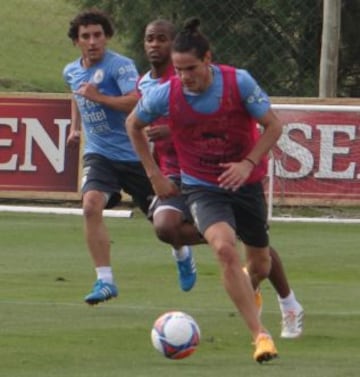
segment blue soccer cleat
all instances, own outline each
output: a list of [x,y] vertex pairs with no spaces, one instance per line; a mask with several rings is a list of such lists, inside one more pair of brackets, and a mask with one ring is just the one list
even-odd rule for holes
[[85,297],[84,301],[90,305],[95,305],[101,302],[104,302],[114,297],[118,297],[118,290],[115,284],[108,283],[104,282],[100,279],[95,282],[95,283],[93,287],[92,292]]
[[177,264],[178,269],[179,281],[180,286],[183,291],[188,291],[192,289],[195,284],[197,275],[196,272],[196,268],[195,261],[192,255],[192,251],[190,247],[189,249],[189,254],[187,258],[185,260],[176,262]]

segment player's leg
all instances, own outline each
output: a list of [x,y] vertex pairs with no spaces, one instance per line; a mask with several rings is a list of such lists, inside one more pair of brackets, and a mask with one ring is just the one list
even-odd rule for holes
[[[252,184],[244,186],[240,189],[235,202],[236,206],[235,214],[238,237],[243,242],[246,258],[246,266],[244,270],[249,277],[254,289],[254,297],[259,317],[261,314],[263,301],[259,286],[261,281],[269,276],[270,260],[268,245],[268,230],[266,204],[262,184]],[[266,253],[257,254],[258,247],[267,249]]]
[[[254,359],[259,362],[267,361],[277,356],[277,351],[271,337],[261,324],[254,298],[254,292],[250,281],[244,272],[241,265],[238,253],[236,249],[236,238],[234,230],[224,222],[211,225],[206,231],[204,235],[210,245],[214,250],[221,267],[224,286],[227,292],[234,304],[241,313],[253,337],[255,346]],[[267,262],[270,269],[269,260],[266,256],[268,252],[267,248],[263,249],[257,248],[256,254],[264,256],[258,260],[261,265],[258,270],[265,270]]]
[[[244,272],[242,266],[239,253],[237,249],[237,236],[235,232],[236,227],[232,204],[229,201],[228,193],[205,191],[193,191],[189,190],[187,193],[193,217],[198,228],[213,250],[220,265],[224,287],[232,301],[241,314],[254,339],[255,347],[254,359],[259,362],[267,361],[277,356],[277,352],[275,346],[271,337],[264,328],[257,313],[257,310],[254,299],[254,293],[249,279]],[[259,247],[259,254],[268,253],[267,247],[263,250]],[[267,268],[270,269],[269,262]]]
[[110,242],[108,232],[103,220],[102,212],[105,207],[106,199],[105,193],[99,191],[91,190],[83,194],[83,208],[85,235],[86,241],[95,266],[108,266],[110,263]]
[[[186,239],[182,240],[181,230],[185,225],[186,220],[184,212],[184,201],[182,197],[171,198],[164,201],[158,200],[154,195],[151,184],[148,179],[141,164],[136,164],[132,164],[131,174],[127,173],[128,166],[122,166],[123,173],[122,186],[125,192],[129,193],[144,213],[153,223],[157,236],[163,241],[173,246],[173,251],[177,264],[179,275],[179,281],[181,288],[185,291],[190,290],[196,282],[196,268],[191,248],[187,246]],[[148,198],[152,198],[151,202]]]
[[110,240],[107,229],[103,220],[102,212],[105,206],[106,201],[106,197],[104,193],[99,191],[92,190],[86,192],[83,197],[84,226],[85,232],[85,236],[88,248],[95,267],[97,278],[92,290],[85,298],[85,302],[91,305],[99,303],[107,300],[118,295],[118,289],[114,283],[110,259]]
[[275,289],[277,293],[280,308],[282,316],[282,322],[281,337],[289,339],[299,337],[303,331],[303,323],[304,311],[302,305],[297,300],[294,292],[290,287],[282,262],[276,250],[271,246],[270,251],[272,262],[270,273],[268,278]]
[[269,275],[269,280],[275,289],[278,295],[283,298],[288,297],[291,291],[289,284],[284,270],[283,265],[279,256],[275,249],[270,245],[270,254],[272,262],[271,269]]
[[206,242],[204,240],[194,225],[190,212],[187,207],[183,196],[179,196],[162,200],[155,198],[149,210],[149,216],[152,220],[155,232],[158,238],[162,241],[171,245],[176,249],[180,248],[184,245],[195,245]]
[[[268,277],[271,266],[271,261],[268,244],[269,245],[266,204],[262,185],[258,183],[243,186],[234,194],[233,203],[234,213],[236,221],[236,231],[237,235],[242,241],[245,247],[247,266],[251,280],[251,284],[255,292],[255,300],[253,290],[253,301],[257,309],[258,319],[260,316],[262,301],[261,296],[257,290],[261,281]],[[261,356],[272,358],[277,356],[277,351],[270,335],[264,333],[255,344],[256,348],[254,356],[256,358]]]
[[271,267],[271,259],[269,249],[270,248],[266,247],[264,252],[258,252],[259,247],[254,247],[247,244],[244,244],[246,254],[246,258],[247,262],[246,267],[249,274],[252,285],[255,291],[259,287],[260,283],[269,276],[270,271]]
[[208,227],[203,235],[214,251],[221,268],[223,281],[226,291],[236,306],[243,315],[246,323],[255,338],[263,329],[257,318],[255,305],[253,298],[253,290],[250,283],[241,267],[240,257],[236,247],[236,238],[234,230],[225,222],[218,222]]
[[175,259],[178,271],[179,283],[182,290],[187,291],[191,290],[196,281],[196,267],[192,249],[189,245],[199,243],[201,239],[196,229],[191,223],[189,212],[186,208],[184,198],[181,196],[163,200],[155,199],[152,204],[149,211],[149,216],[152,218],[154,229],[158,238],[165,243],[172,245],[172,253]]
[[84,178],[84,190],[97,189],[97,196],[84,194],[84,212],[86,224],[86,231],[89,248],[95,267],[97,275],[97,280],[94,285],[92,292],[85,297],[85,301],[90,304],[96,304],[107,300],[118,295],[118,290],[114,282],[111,265],[110,250],[110,239],[105,225],[103,221],[102,212],[104,208],[111,208],[117,205],[121,199],[120,191],[123,189],[133,197],[134,201],[144,213],[147,213],[153,194],[151,185],[140,162],[115,162],[98,155],[91,155],[84,164],[87,174]]
[[110,258],[110,239],[103,218],[103,209],[111,203],[116,204],[121,196],[117,193],[110,194],[114,183],[110,181],[115,175],[111,167],[111,163],[102,157],[97,155],[88,155],[84,157],[84,168],[82,192],[83,192],[83,198],[82,202],[84,215],[84,224],[85,236],[89,252],[95,268],[97,279],[91,292],[85,298],[85,302],[92,305],[105,301],[118,295],[118,290],[113,280],[113,277]]
[[257,309],[257,313],[259,317],[261,316],[263,307],[263,300],[260,288],[261,281],[267,278],[271,267],[269,250],[267,247],[265,252],[259,253],[257,247],[253,247],[249,245],[244,244],[245,251],[246,255],[246,267],[244,267],[244,271],[247,275],[249,279],[254,290],[254,299]]
[[[254,289],[254,296],[255,302],[257,309],[257,313],[259,317],[261,316],[263,307],[263,300],[260,288],[259,286],[258,288]],[[248,278],[252,286],[252,283],[249,272],[247,266],[244,266],[243,269],[244,272]]]
[[[302,334],[303,328],[303,322],[304,312],[302,306],[297,300],[294,293],[290,287],[280,257],[274,248],[270,246],[271,267],[268,279],[276,290],[282,317],[281,337],[289,339],[298,337]],[[252,258],[252,252],[247,255],[247,265],[246,269],[251,277],[252,284],[255,290],[255,298],[259,311],[259,315],[261,314],[262,306],[262,298],[259,286],[259,280],[251,265],[253,265]]]
[[[154,228],[158,238],[162,241],[171,245],[176,250],[180,249],[183,245],[195,245],[205,243],[205,241],[195,226],[190,210],[186,203],[186,199],[184,195],[177,195],[179,196],[161,200],[155,196],[148,211],[148,216],[153,222]],[[180,178],[171,178],[180,188]]]

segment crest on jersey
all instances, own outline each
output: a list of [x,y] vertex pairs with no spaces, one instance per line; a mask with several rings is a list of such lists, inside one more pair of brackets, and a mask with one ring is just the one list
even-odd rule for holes
[[92,81],[96,84],[98,84],[102,82],[104,77],[104,71],[102,69],[98,69],[93,76],[93,77]]

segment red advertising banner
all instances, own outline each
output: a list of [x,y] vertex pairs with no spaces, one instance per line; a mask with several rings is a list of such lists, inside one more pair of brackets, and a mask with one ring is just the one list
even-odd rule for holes
[[[274,104],[273,107],[284,125],[283,135],[274,149],[273,182],[274,198],[310,200],[325,201],[353,200],[360,201],[360,106],[312,105],[299,104],[290,105]],[[0,191],[10,191],[53,193],[78,193],[79,171],[79,148],[66,148],[66,139],[70,126],[70,99],[56,98],[0,97]]]
[[0,191],[78,192],[79,148],[66,148],[66,140],[70,125],[71,108],[69,99],[23,98],[0,98]]
[[360,201],[360,106],[317,106],[275,105],[274,109],[284,125],[283,134],[273,152],[275,158],[273,167],[274,179],[274,197],[287,198],[317,199],[325,203],[327,200]]

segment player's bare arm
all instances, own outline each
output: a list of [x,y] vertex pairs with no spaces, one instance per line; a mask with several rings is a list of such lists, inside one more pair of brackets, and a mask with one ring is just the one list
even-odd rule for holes
[[252,150],[246,157],[250,163],[252,161],[256,166],[263,156],[267,155],[280,137],[282,133],[282,125],[279,119],[270,108],[263,116],[257,119],[258,123],[263,126],[264,130],[261,136]]
[[162,174],[152,154],[145,134],[144,129],[148,124],[141,121],[136,115],[135,111],[132,111],[127,118],[126,123],[126,128],[129,136],[134,148],[143,164],[145,170],[153,186],[155,193],[161,198],[165,198],[179,194],[179,190],[174,183]]
[[67,145],[69,146],[73,146],[79,144],[80,140],[81,130],[81,122],[80,113],[77,105],[75,100],[72,97],[71,104],[71,120],[70,131],[67,140]]

